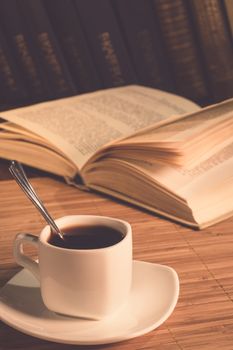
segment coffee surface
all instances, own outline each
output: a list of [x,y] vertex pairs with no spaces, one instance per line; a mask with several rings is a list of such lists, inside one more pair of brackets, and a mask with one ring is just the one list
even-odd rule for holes
[[64,240],[58,235],[52,234],[48,242],[52,245],[63,248],[70,249],[95,249],[108,247],[113,245],[119,242],[123,239],[123,234],[116,229],[109,227],[101,225],[97,225],[93,226],[89,225],[83,226],[74,226],[65,228],[61,231],[64,231]]

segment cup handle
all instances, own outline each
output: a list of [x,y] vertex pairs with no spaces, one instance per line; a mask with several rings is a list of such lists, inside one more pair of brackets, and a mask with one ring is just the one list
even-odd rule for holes
[[40,281],[39,266],[38,262],[28,257],[24,254],[23,248],[23,244],[27,242],[37,247],[38,247],[38,243],[39,239],[38,237],[28,233],[19,233],[16,237],[14,243],[14,247],[13,251],[14,257],[17,263],[22,266],[26,268]]

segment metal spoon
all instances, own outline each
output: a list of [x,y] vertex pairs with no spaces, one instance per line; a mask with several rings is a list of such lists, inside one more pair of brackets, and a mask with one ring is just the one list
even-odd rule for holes
[[15,161],[12,161],[9,170],[18,184],[24,192],[32,202],[37,208],[51,227],[52,231],[59,235],[61,239],[64,239],[63,234],[57,226],[40,199],[36,193],[32,186],[29,182],[27,177],[22,166],[19,162]]

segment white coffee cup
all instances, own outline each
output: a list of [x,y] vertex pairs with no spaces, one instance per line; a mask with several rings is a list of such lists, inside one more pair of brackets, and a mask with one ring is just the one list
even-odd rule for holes
[[[14,256],[17,263],[31,271],[40,282],[41,293],[44,304],[52,311],[67,315],[95,319],[101,319],[114,313],[124,304],[130,292],[132,275],[132,233],[130,224],[124,221],[109,217],[86,215],[77,215],[72,216],[67,216],[56,220],[58,227],[65,232],[65,228],[70,226],[101,225],[108,227],[114,228],[121,232],[123,238],[117,243],[107,247],[94,249],[71,249],[58,247],[48,242],[51,235],[50,227],[46,226],[41,232],[39,237],[26,233],[21,233],[17,235],[14,243]],[[25,255],[23,251],[23,243],[30,243],[38,247],[38,262],[33,260]]]

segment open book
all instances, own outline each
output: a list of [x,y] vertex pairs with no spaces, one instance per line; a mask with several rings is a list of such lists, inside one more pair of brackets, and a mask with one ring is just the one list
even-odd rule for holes
[[202,109],[194,103],[184,98],[162,91],[135,85],[124,87],[114,88],[38,104],[1,113],[0,136],[0,157],[17,160],[25,164],[42,169],[64,177],[70,183],[82,184],[86,188],[105,193],[188,225],[201,228],[233,215],[233,99]]

